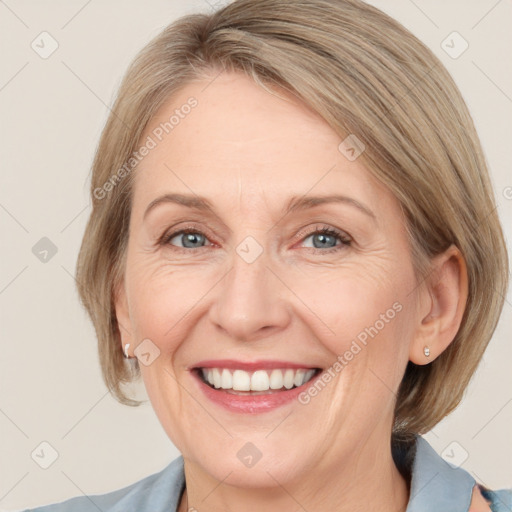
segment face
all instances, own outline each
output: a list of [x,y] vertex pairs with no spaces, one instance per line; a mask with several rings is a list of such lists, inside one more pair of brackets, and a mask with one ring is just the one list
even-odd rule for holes
[[168,100],[151,122],[141,142],[152,146],[135,171],[129,239],[124,279],[116,301],[116,312],[124,328],[123,340],[135,347],[148,396],[167,434],[196,471],[238,486],[269,486],[268,470],[284,487],[314,465],[319,473],[332,474],[334,466],[368,450],[389,449],[395,393],[405,368],[417,318],[414,301],[415,280],[403,216],[396,200],[364,167],[361,158],[351,161],[337,148],[343,140],[324,121],[290,96],[274,96],[239,73],[223,73],[214,80],[192,83]]

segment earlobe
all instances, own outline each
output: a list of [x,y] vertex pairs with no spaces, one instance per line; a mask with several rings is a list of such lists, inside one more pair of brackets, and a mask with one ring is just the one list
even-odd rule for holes
[[459,249],[453,243],[445,252],[433,259],[431,273],[424,284],[425,305],[419,315],[417,328],[410,346],[409,360],[416,364],[423,365],[430,363],[446,349],[454,339],[460,326],[465,309],[468,293],[468,280],[466,263]]

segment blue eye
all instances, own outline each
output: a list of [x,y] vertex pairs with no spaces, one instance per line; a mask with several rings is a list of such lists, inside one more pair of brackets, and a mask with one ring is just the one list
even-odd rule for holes
[[[351,239],[341,232],[328,227],[315,230],[303,239],[313,238],[313,248],[318,249],[327,249],[320,252],[328,252],[341,249],[343,246],[350,245]],[[340,246],[336,243],[340,241]]]
[[191,249],[203,247],[199,244],[207,240],[206,236],[198,231],[190,230],[183,230],[176,233],[169,235],[164,241],[164,243],[171,245],[175,245],[170,242],[176,238],[181,241],[183,248],[189,248]]
[[[318,228],[302,238],[302,240],[313,239],[313,246],[308,246],[323,253],[327,253],[340,250],[350,245],[352,240],[349,236],[342,232],[327,226]],[[172,246],[177,248],[177,250],[190,249],[200,249],[207,246],[208,238],[201,231],[191,228],[187,228],[182,230],[163,236],[160,242],[161,245]],[[179,242],[173,243],[174,239]]]

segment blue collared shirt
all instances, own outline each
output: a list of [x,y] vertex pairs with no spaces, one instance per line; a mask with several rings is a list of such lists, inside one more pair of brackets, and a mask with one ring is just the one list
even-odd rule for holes
[[[162,470],[122,489],[102,495],[80,496],[60,503],[23,511],[24,512],[106,512],[173,512],[177,510],[181,495],[185,487],[184,458],[180,456]],[[410,497],[406,512],[468,512],[476,480],[464,469],[455,467],[444,461],[423,437],[416,436],[416,450],[411,475]],[[493,491],[481,488],[483,496],[489,501],[493,512],[512,512],[512,489]]]

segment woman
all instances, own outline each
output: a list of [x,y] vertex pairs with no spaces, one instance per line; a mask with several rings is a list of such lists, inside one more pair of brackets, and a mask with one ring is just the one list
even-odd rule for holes
[[79,292],[96,328],[103,374],[110,391],[123,403],[134,405],[121,386],[141,375],[157,417],[182,455],[162,471],[123,489],[102,496],[80,497],[37,511],[147,511],[296,510],[467,511],[512,510],[512,491],[484,489],[467,471],[448,465],[421,437],[457,406],[497,325],[507,287],[507,253],[484,158],[468,109],[447,71],[426,47],[394,20],[358,0],[240,0],[211,15],[190,15],[172,24],[142,51],[128,71],[100,141],[93,168],[91,191],[94,205],[76,266]]

